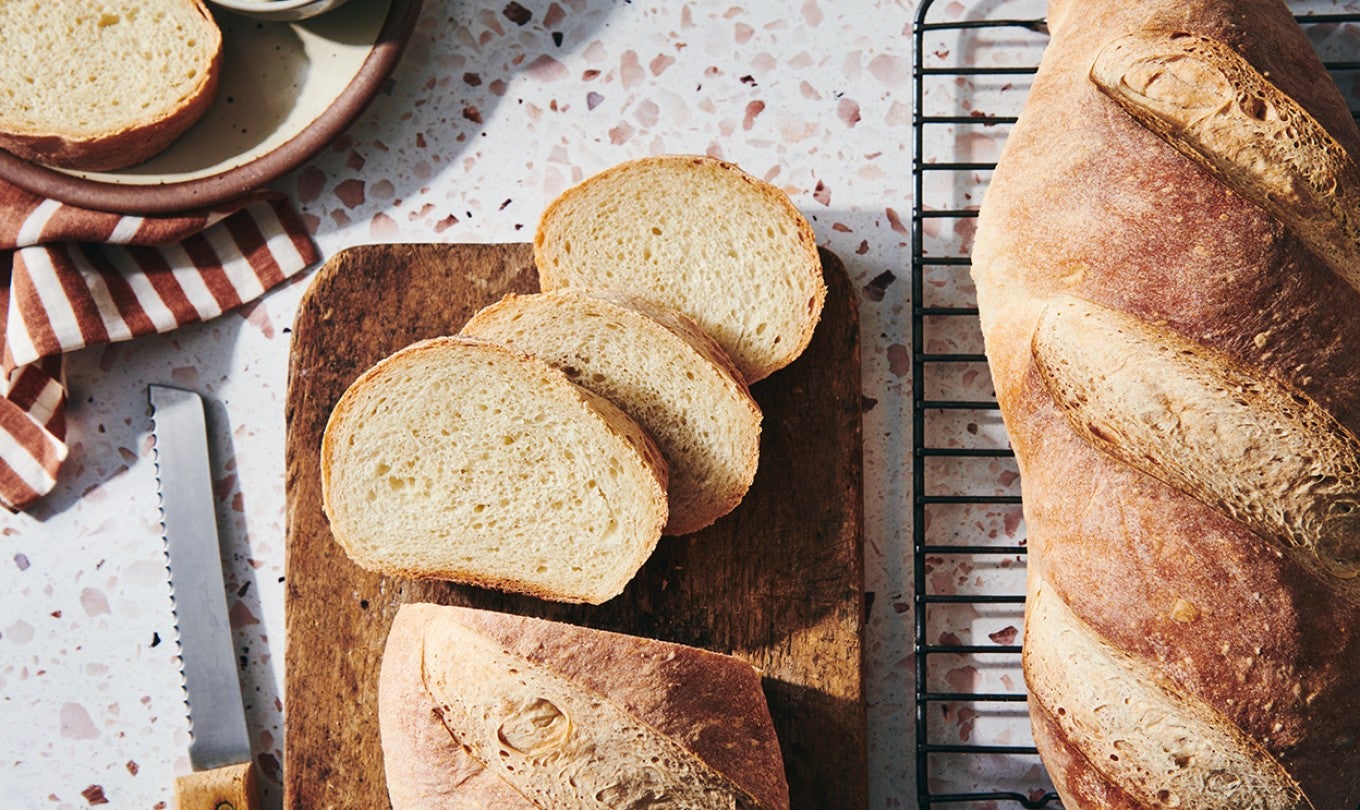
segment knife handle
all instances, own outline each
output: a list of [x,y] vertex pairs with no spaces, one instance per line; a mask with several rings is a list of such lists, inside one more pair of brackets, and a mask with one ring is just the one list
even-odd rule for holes
[[210,770],[190,773],[176,779],[175,788],[177,807],[181,810],[259,810],[256,776],[253,762],[248,761]]

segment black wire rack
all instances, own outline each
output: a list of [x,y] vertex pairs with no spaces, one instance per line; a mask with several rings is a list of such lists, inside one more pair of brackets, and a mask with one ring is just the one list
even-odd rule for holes
[[[1018,478],[987,371],[969,273],[972,228],[1001,143],[1018,118],[1047,38],[1044,0],[921,0],[914,27],[914,180],[912,269],[913,452],[916,774],[918,806],[1059,807],[1028,733],[1019,640],[1022,635],[1025,549]],[[1296,0],[1289,5],[1360,119],[1360,27],[1360,12],[1349,12],[1341,0]]]

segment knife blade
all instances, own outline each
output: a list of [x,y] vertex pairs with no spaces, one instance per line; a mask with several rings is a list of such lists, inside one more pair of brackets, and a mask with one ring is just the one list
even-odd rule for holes
[[201,398],[191,391],[151,384],[148,395],[152,409],[153,446],[169,578],[172,592],[191,733],[189,752],[193,772],[177,778],[175,792],[179,810],[254,810],[259,799],[228,614],[212,488],[204,408]]

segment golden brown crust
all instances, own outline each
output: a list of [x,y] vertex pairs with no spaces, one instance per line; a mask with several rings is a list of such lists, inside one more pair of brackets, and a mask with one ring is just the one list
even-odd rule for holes
[[[762,809],[788,808],[789,799],[782,761],[758,675],[743,661],[690,647],[530,618],[464,608],[420,604],[401,607],[384,658],[385,678],[390,654],[399,665],[415,640],[423,637],[426,623],[450,621],[471,629],[502,645],[507,652],[548,668],[617,703],[639,719],[672,738],[756,799]],[[420,750],[421,760],[403,758],[388,774],[389,789],[409,795],[412,782],[421,790],[465,794],[460,800],[499,807],[488,792],[496,788],[480,778],[465,778],[469,755],[461,748],[436,747],[436,754]],[[392,689],[380,701],[380,717],[387,712],[390,727],[398,727],[392,716],[421,710],[396,701],[411,694]],[[422,774],[430,776],[443,756],[450,774],[457,773],[464,783],[451,790],[452,778],[421,783]],[[384,755],[389,757],[385,730]],[[399,670],[410,675],[409,666]]]
[[[1044,580],[1100,638],[1150,666],[1157,678],[1202,701],[1241,729],[1281,764],[1317,807],[1354,807],[1360,798],[1360,649],[1360,609],[1326,590],[1314,573],[1221,512],[1108,455],[1077,434],[1055,405],[1032,363],[1031,340],[1044,308],[1057,296],[1070,296],[1129,314],[1307,396],[1353,436],[1360,428],[1360,323],[1360,295],[1268,212],[1235,193],[1129,115],[1089,80],[1091,65],[1105,43],[1144,28],[1184,31],[1226,43],[1301,105],[1354,156],[1360,139],[1343,101],[1284,6],[1274,0],[1150,0],[1140,3],[1086,0],[1052,3],[1052,38],[1025,111],[1009,139],[984,202],[973,256],[989,362],[1023,478],[1032,558],[1042,566]],[[1072,798],[1069,807],[1101,807],[1100,801]]]
[[[1355,674],[1350,664],[1360,652],[1353,609],[1339,598],[1317,599],[1321,587],[1314,575],[1217,511],[1100,452],[1073,432],[1056,410],[1038,410],[1047,397],[1037,380],[1027,387],[1034,411],[1023,430],[1036,438],[1024,478],[1031,497],[1026,507],[1032,553],[1042,559],[1044,578],[1080,616],[1115,647],[1152,664],[1160,676],[1211,705],[1287,764],[1301,760],[1315,777],[1324,778],[1336,736],[1356,727]],[[1303,771],[1290,771],[1303,783]]]
[[1354,286],[1360,286],[1360,169],[1341,145],[1297,103],[1228,46],[1216,39],[1177,31],[1145,30],[1117,39],[1102,48],[1092,68],[1091,79],[1141,123],[1247,199],[1271,212],[1334,270]]
[[203,0],[187,0],[204,20],[203,32],[211,38],[211,60],[198,85],[183,104],[157,117],[137,122],[117,131],[86,137],[74,137],[69,134],[57,132],[0,131],[0,147],[20,157],[42,164],[83,171],[112,171],[142,163],[165,149],[206,112],[215,100],[222,64],[221,32]]
[[1201,810],[1299,810],[1312,807],[1278,761],[1208,705],[1160,677],[1147,663],[1118,649],[1092,631],[1040,577],[1033,577],[1026,612],[1023,664],[1032,709],[1045,715],[1055,734],[1104,781],[1118,786],[1133,802],[1153,806],[1193,806]]

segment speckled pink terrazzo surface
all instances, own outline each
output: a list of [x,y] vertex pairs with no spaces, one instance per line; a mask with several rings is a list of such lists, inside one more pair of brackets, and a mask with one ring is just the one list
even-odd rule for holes
[[[330,148],[274,185],[297,203],[326,257],[353,243],[420,241],[473,242],[528,241],[543,205],[568,186],[621,160],[661,152],[705,153],[726,159],[785,189],[812,223],[820,243],[840,255],[861,295],[866,499],[866,589],[874,594],[865,643],[872,808],[914,807],[911,509],[910,215],[912,203],[912,0],[772,0],[615,2],[426,0],[414,37],[387,90]],[[159,530],[146,386],[154,381],[193,388],[209,398],[218,516],[229,557],[226,576],[253,742],[267,807],[279,805],[283,740],[284,403],[291,322],[311,273],[243,310],[172,334],[77,352],[69,361],[71,455],[57,490],[29,515],[0,516],[0,801],[6,807],[170,808],[173,777],[188,771],[188,738]],[[927,574],[933,592],[1015,591],[1023,580],[1022,560],[930,559]],[[937,614],[927,632],[935,643],[1013,644],[1021,627],[1018,607],[987,613],[971,608]],[[1022,707],[992,717],[944,704],[938,740],[1028,744]],[[940,492],[1018,493],[1013,461],[995,458],[973,468],[942,466],[930,478]],[[958,524],[958,533],[1014,544],[1024,536],[1018,505],[935,515]],[[928,423],[932,446],[1005,446],[999,423],[960,412]],[[937,665],[939,691],[1019,690],[1019,672],[966,661]],[[939,790],[976,788],[992,772],[1032,787],[1044,779],[1034,761],[1003,759],[938,771]],[[962,400],[991,394],[985,366],[941,370],[926,386]],[[973,221],[935,221],[925,230],[926,250],[943,256],[967,253]],[[940,60],[1008,64],[1034,40],[1020,37],[977,52],[955,53],[945,40],[927,44]],[[969,303],[972,288],[956,274],[934,269],[926,277],[926,304]],[[1001,133],[950,134],[956,160],[994,161]],[[930,351],[981,351],[975,325],[927,332]],[[933,103],[972,104],[971,82],[953,79],[927,92]],[[1042,12],[1042,3],[988,0],[994,17]],[[936,20],[971,13],[978,3],[938,2]],[[948,189],[962,206],[976,206],[967,189]]]
[[[869,589],[877,592],[868,651],[874,807],[910,804],[910,616],[892,605],[909,600],[910,554],[904,461],[909,409],[908,310],[912,3],[887,1],[635,2],[520,2],[521,14],[502,1],[426,0],[415,34],[386,91],[329,149],[273,186],[294,198],[326,256],[356,243],[414,241],[529,241],[539,212],[554,195],[588,175],[626,159],[662,151],[719,155],[784,188],[863,289],[864,394],[876,403],[865,413]],[[188,740],[159,531],[146,385],[157,381],[194,388],[209,398],[220,526],[231,558],[226,573],[252,737],[268,806],[279,804],[283,737],[284,412],[289,327],[311,273],[244,310],[194,328],[73,354],[69,362],[71,456],[58,489],[32,514],[0,519],[0,793],[11,807],[170,807],[174,776],[188,771]]]

